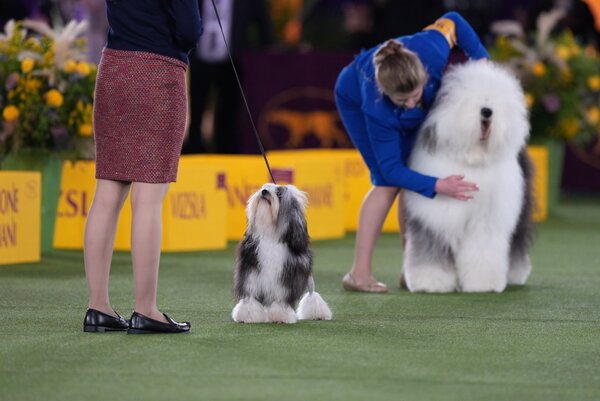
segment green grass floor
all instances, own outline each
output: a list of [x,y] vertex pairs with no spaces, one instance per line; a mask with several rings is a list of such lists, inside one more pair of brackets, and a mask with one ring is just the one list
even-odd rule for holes
[[[402,255],[397,235],[384,234],[378,243],[374,260],[376,277],[390,285],[391,291],[384,295],[349,293],[341,289],[341,278],[352,262],[354,237],[314,243],[317,288],[335,312],[331,322],[301,322],[295,325],[248,325],[232,323],[229,316],[234,303],[230,292],[235,243],[223,251],[163,254],[159,290],[159,307],[176,319],[192,321],[193,333],[184,335],[131,336],[121,333],[94,334],[82,332],[82,321],[88,300],[81,251],[57,251],[45,256],[42,263],[0,266],[0,401],[15,400],[433,400],[600,400],[600,196],[566,198],[555,216],[538,226],[537,242],[531,251],[534,269],[526,287],[509,287],[503,294],[412,294],[397,287]],[[110,289],[114,308],[126,317],[130,314],[134,297],[129,253],[115,253]]]

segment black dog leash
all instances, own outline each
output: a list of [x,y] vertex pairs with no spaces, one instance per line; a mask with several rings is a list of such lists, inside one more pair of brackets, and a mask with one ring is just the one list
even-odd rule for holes
[[251,123],[254,132],[262,155],[271,178],[273,183],[276,184],[276,181],[271,170],[266,154],[259,135],[252,117],[251,112],[242,87],[240,79],[233,60],[229,46],[226,39],[219,14],[217,7],[214,0],[211,0],[215,13],[229,57],[237,82],[243,101]]

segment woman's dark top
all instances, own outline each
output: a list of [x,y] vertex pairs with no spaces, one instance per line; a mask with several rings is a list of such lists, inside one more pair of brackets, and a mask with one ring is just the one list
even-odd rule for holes
[[108,22],[110,26],[106,47],[118,50],[145,51],[179,59],[187,63],[189,51],[195,48],[202,33],[202,24],[197,0],[107,0],[107,7]]

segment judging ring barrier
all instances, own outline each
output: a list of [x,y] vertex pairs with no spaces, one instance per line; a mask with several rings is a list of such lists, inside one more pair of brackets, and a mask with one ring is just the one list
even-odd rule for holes
[[[270,179],[262,157],[253,155],[186,155],[181,157],[177,183],[172,184],[163,204],[163,251],[188,251],[226,248],[228,241],[236,241],[242,238],[246,225],[245,207],[249,197]],[[342,238],[347,231],[357,230],[360,206],[365,195],[371,187],[368,171],[357,151],[352,149],[312,149],[288,151],[270,151],[268,156],[277,184],[291,183],[308,194],[307,221],[311,240]],[[41,200],[39,195],[40,173],[0,171],[0,264],[36,261],[40,259],[39,241]],[[82,249],[86,217],[93,198],[95,187],[95,163],[88,161],[64,162],[60,196],[57,212],[54,241],[54,247],[58,249]],[[529,145],[528,152],[535,166],[533,187],[537,205],[532,217],[538,222],[547,219],[547,148]],[[127,200],[120,217],[115,244],[116,250],[130,250],[131,206]],[[386,219],[383,231],[398,232],[395,205]]]

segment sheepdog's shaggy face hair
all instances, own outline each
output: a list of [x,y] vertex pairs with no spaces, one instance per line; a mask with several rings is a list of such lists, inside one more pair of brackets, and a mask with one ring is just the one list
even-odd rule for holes
[[[248,223],[244,237],[238,245],[234,278],[234,292],[238,303],[232,311],[232,319],[237,322],[254,323],[269,322],[294,323],[299,319],[324,320],[331,319],[331,311],[318,293],[314,291],[314,281],[312,277],[312,255],[305,214],[307,195],[292,185],[278,185],[267,183],[250,197],[246,208]],[[307,288],[309,292],[300,299],[303,293]],[[298,302],[298,313],[293,309]]]
[[469,203],[438,193],[433,200],[407,190],[405,199],[407,243],[404,258],[404,273],[407,285],[411,291],[440,292],[462,291],[469,292],[503,291],[507,284],[524,284],[531,270],[528,249],[532,240],[533,226],[531,222],[532,197],[531,192],[532,171],[525,147],[530,127],[522,88],[516,78],[509,72],[490,62],[470,62],[453,68],[445,75],[438,95],[419,133],[409,161],[409,167],[423,174],[443,178],[452,175],[462,175],[464,179],[480,186]]
[[432,151],[444,149],[443,152],[451,152],[461,155],[465,163],[472,165],[487,163],[515,154],[525,145],[529,132],[528,113],[522,89],[519,82],[514,75],[497,65],[490,62],[471,62],[453,67],[446,74],[433,106],[421,130],[420,139],[428,149]]

